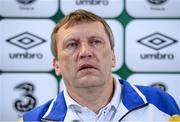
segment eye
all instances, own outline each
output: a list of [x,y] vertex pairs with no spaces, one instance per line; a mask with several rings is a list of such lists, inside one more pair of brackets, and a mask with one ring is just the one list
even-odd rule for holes
[[100,46],[101,46],[102,42],[100,39],[94,39],[91,41],[91,45],[95,47]]
[[74,41],[71,41],[66,44],[66,49],[71,50],[73,50],[77,48],[78,47],[78,43]]

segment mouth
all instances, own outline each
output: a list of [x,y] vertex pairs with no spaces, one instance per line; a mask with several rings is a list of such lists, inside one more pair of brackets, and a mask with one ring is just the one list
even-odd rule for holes
[[78,70],[79,71],[85,70],[98,69],[96,67],[90,64],[83,64],[82,66],[81,64]]

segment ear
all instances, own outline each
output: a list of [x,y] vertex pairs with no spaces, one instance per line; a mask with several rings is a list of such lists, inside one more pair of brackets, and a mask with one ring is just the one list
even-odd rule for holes
[[115,56],[114,49],[112,49],[112,67],[114,68],[116,65]]
[[56,75],[59,76],[61,75],[61,71],[59,63],[57,59],[55,59],[57,58],[53,59],[53,66],[55,70]]

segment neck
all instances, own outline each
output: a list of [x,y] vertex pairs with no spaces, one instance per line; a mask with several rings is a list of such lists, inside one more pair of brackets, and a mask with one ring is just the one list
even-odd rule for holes
[[80,88],[72,90],[67,89],[68,93],[71,97],[73,99],[80,104],[80,105],[85,106],[96,113],[98,113],[101,108],[107,105],[110,101],[113,95],[114,90],[113,92],[114,87],[113,78],[111,78],[111,80],[106,83],[102,86],[86,88]]

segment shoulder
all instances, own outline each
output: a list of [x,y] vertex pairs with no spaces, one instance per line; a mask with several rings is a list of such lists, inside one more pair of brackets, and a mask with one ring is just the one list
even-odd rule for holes
[[56,97],[51,100],[50,100],[44,104],[35,108],[30,111],[24,113],[23,116],[23,121],[41,121],[42,119],[45,120],[63,120],[67,110],[66,103],[64,97],[63,92],[60,92]]
[[179,114],[180,114],[180,111],[178,106],[173,97],[166,92],[165,92],[162,90],[157,88],[146,86],[136,86],[145,96],[148,102],[148,103],[152,104],[162,111],[170,115]]
[[36,108],[31,110],[32,111],[25,112],[23,115],[23,121],[40,121],[42,117],[45,113],[49,107],[49,106],[52,101],[51,99],[50,101],[49,101],[42,105]]

